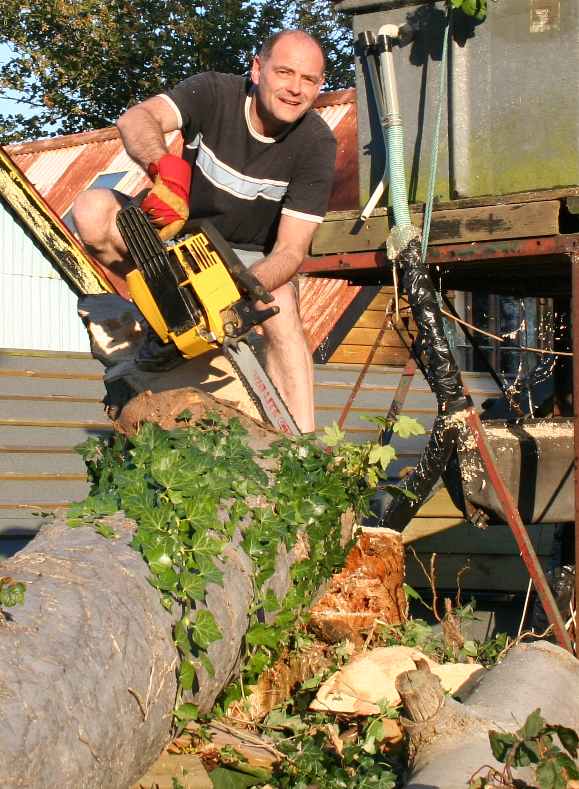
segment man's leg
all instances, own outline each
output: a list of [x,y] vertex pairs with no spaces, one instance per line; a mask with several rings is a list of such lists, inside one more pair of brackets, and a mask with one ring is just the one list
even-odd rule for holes
[[280,308],[280,313],[262,324],[266,343],[266,363],[267,371],[286,403],[301,431],[305,433],[314,431],[315,427],[313,385],[313,361],[306,340],[299,313],[294,284],[288,283],[273,292],[275,302]]
[[81,193],[75,201],[72,209],[73,219],[79,235],[87,250],[103,265],[119,274],[124,275],[133,267],[126,264],[127,250],[116,225],[116,214],[130,200],[119,193],[105,189],[94,189]]

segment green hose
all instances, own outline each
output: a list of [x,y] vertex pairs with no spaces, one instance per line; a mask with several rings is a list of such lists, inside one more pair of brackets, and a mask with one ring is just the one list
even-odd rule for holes
[[389,126],[386,133],[391,196],[394,218],[395,226],[406,226],[411,224],[407,192],[404,158],[404,134],[402,124]]

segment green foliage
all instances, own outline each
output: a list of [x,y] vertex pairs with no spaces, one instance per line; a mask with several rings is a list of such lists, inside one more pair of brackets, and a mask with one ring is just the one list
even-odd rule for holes
[[[69,509],[70,526],[90,524],[105,537],[115,533],[102,518],[122,509],[138,525],[131,545],[142,554],[150,569],[150,584],[158,589],[163,606],[178,615],[172,635],[181,658],[176,717],[181,724],[197,715],[192,704],[182,704],[183,695],[195,690],[199,668],[214,673],[207,649],[223,636],[211,612],[203,606],[208,584],[222,584],[224,549],[239,527],[243,533],[242,546],[253,564],[255,593],[242,664],[243,681],[250,684],[297,637],[314,592],[343,563],[344,552],[340,545],[341,515],[352,507],[364,512],[369,491],[363,477],[354,476],[348,452],[328,453],[310,437],[284,438],[257,455],[247,445],[245,430],[236,418],[226,422],[213,413],[202,422],[190,425],[183,413],[183,426],[170,432],[147,422],[133,438],[116,437],[109,443],[92,439],[79,448],[87,464],[92,487],[90,496]],[[307,531],[308,554],[291,566],[291,590],[281,602],[265,585],[274,572],[280,543],[290,551]],[[261,455],[274,470],[267,475],[258,463]],[[266,611],[274,621],[263,624]],[[365,471],[359,458],[354,468]],[[226,701],[236,694],[229,690]]]
[[304,789],[312,785],[332,789],[347,787],[354,789],[394,789],[401,771],[404,754],[403,750],[396,755],[388,754],[383,749],[384,729],[383,721],[387,718],[398,717],[398,712],[386,707],[380,715],[353,720],[349,719],[341,721],[333,716],[306,711],[312,696],[312,690],[304,684],[286,706],[274,709],[263,722],[263,728],[276,747],[287,758],[275,767],[268,781],[269,786]]
[[[363,444],[356,444],[346,441],[345,433],[335,422],[331,426],[324,427],[324,435],[322,439],[327,446],[338,450],[347,474],[365,481],[368,486],[375,487],[384,476],[384,472],[392,460],[396,458],[395,449],[389,445],[383,446],[377,443]],[[362,417],[367,421],[371,422],[381,429],[386,429],[390,428],[402,438],[424,434],[424,428],[417,420],[402,415],[392,422],[382,417]],[[393,486],[387,486],[388,490],[394,492],[402,492]],[[404,494],[410,496],[409,492]]]
[[[504,633],[499,633],[494,637],[483,642],[476,640],[466,640],[462,648],[458,650],[445,645],[444,638],[441,632],[437,632],[425,620],[418,618],[412,618],[399,625],[385,625],[376,629],[376,641],[384,646],[402,645],[417,648],[441,663],[463,661],[472,659],[484,666],[489,667],[495,665],[507,646],[509,637]],[[453,610],[454,617],[461,623],[476,618],[473,601],[467,605]],[[404,584],[405,593],[408,599],[415,599],[428,607],[424,600],[412,587]]]
[[[523,725],[515,733],[489,730],[489,739],[493,755],[497,761],[505,764],[505,768],[500,772],[491,768],[483,775],[479,775],[481,769],[470,779],[469,789],[492,789],[496,786],[509,787],[520,786],[522,783],[513,779],[512,770],[523,767],[532,767],[540,789],[565,789],[570,780],[579,779],[579,770],[576,763],[579,738],[575,731],[566,727],[546,723],[542,717],[539,707],[530,714]],[[556,743],[557,737],[563,750]]]
[[[50,133],[70,133],[111,125],[128,106],[160,92],[189,75],[210,69],[241,74],[247,71],[253,54],[263,39],[286,26],[299,26],[320,37],[328,56],[327,83],[330,88],[350,86],[353,76],[352,35],[343,17],[334,10],[331,0],[314,0],[306,5],[295,0],[283,5],[271,0],[205,0],[201,2],[174,1],[169,5],[161,0],[113,0],[105,4],[88,0],[2,0],[0,43],[10,45],[13,55],[0,69],[0,86],[4,94],[15,94],[16,112],[0,119],[0,142],[5,143],[44,136],[48,126]],[[18,111],[18,104],[34,111],[30,118]]]
[[24,604],[26,586],[23,582],[18,582],[9,577],[5,576],[0,578],[0,608],[8,608]]
[[487,14],[487,0],[449,0],[450,4],[453,9],[459,9],[468,16],[470,16],[480,22],[485,21]]

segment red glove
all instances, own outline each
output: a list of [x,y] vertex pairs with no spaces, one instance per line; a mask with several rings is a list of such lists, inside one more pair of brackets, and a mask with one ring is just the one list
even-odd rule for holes
[[169,154],[165,154],[156,162],[149,164],[148,173],[153,182],[153,186],[141,205],[142,210],[148,214],[153,224],[160,229],[159,234],[162,240],[169,240],[179,233],[189,216],[189,195],[192,173],[190,164],[179,157]]

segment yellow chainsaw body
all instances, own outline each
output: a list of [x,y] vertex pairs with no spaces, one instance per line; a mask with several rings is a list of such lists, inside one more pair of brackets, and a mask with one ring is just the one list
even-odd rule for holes
[[222,344],[226,335],[224,326],[223,313],[240,298],[240,293],[233,279],[217,253],[211,249],[207,238],[203,232],[198,232],[165,248],[169,257],[175,256],[186,276],[177,287],[190,289],[194,296],[201,315],[199,322],[186,330],[179,333],[170,330],[142,273],[137,268],[127,275],[127,283],[132,299],[148,322],[163,342],[172,341],[186,359],[193,358],[218,347]]

